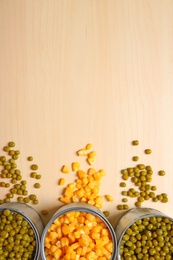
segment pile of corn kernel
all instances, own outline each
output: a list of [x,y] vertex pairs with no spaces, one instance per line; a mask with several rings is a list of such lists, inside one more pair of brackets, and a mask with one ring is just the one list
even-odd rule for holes
[[[77,179],[73,182],[67,185],[63,192],[63,197],[62,195],[59,199],[62,203],[67,204],[73,202],[84,202],[94,206],[98,208],[102,208],[103,204],[103,196],[100,196],[99,194],[101,182],[102,177],[106,175],[106,171],[102,169],[98,171],[91,167],[87,170],[87,172],[80,169],[80,163],[78,162],[74,162],[70,165],[72,166],[67,165],[63,165],[61,169],[62,173],[66,174],[70,173],[70,169],[71,170],[77,174]],[[80,156],[85,156],[87,162],[90,166],[94,164],[96,153],[95,151],[90,151],[92,147],[92,144],[87,144],[86,147],[81,149],[77,151],[77,155]],[[113,202],[113,198],[111,195],[107,194],[108,195],[104,195],[107,201],[112,202]],[[60,178],[59,183],[59,185],[64,185],[65,183],[65,178]],[[104,212],[107,213],[109,212]]]
[[113,244],[111,235],[105,223],[98,217],[90,213],[84,212],[80,212],[76,211],[67,213],[57,218],[50,226],[46,235],[45,240],[45,254],[47,260],[60,259],[69,260],[102,260],[111,259],[112,254],[113,250]]

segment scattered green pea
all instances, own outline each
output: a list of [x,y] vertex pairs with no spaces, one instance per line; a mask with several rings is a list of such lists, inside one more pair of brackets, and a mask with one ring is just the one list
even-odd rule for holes
[[38,170],[38,165],[34,164],[32,166],[31,164],[31,169],[34,170]]
[[120,187],[126,187],[126,183],[125,182],[121,182],[120,185]]
[[161,176],[164,176],[165,175],[165,171],[161,170],[157,173]]
[[139,141],[137,140],[133,140],[132,143],[132,145],[136,146],[139,145]]
[[145,154],[151,154],[152,152],[152,150],[150,149],[146,149],[144,150]]
[[31,156],[30,156],[26,159],[29,161],[33,161],[33,157]]
[[9,148],[10,147],[14,147],[15,146],[15,142],[11,141],[8,143]]
[[132,159],[134,161],[138,161],[139,159],[139,157],[137,156],[133,156]]
[[[110,213],[109,211],[103,211],[103,215],[104,213],[105,217],[107,217],[111,214]],[[43,212],[42,214],[44,215]],[[48,213],[48,212],[47,211],[47,213]]]
[[41,187],[40,183],[35,183],[34,186],[36,188],[40,188]]

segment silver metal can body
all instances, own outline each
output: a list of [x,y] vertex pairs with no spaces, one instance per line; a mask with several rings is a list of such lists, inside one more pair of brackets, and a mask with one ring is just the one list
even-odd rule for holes
[[153,217],[164,217],[168,218],[173,221],[173,219],[172,219],[163,213],[158,210],[151,208],[135,208],[128,210],[118,221],[115,227],[115,231],[117,238],[117,260],[121,260],[120,253],[120,247],[122,239],[127,229],[133,224],[137,221],[141,219]]
[[40,241],[41,237],[44,227],[44,225],[41,217],[36,210],[29,206],[23,203],[11,202],[7,203],[4,203],[0,205],[0,211],[3,211],[4,209],[8,209],[13,212],[21,214],[23,217],[29,224],[33,230],[35,235],[36,242],[36,246],[35,255],[33,260],[39,260],[40,258]]
[[46,257],[44,251],[44,243],[47,232],[51,224],[59,217],[69,212],[74,212],[74,211],[91,213],[92,214],[98,217],[105,223],[108,228],[111,235],[114,247],[113,246],[113,251],[111,260],[115,260],[116,258],[117,241],[116,237],[115,232],[112,226],[104,215],[100,210],[95,207],[88,204],[86,203],[79,202],[75,203],[71,203],[67,205],[63,206],[55,212],[53,216],[46,226],[42,234],[41,241],[41,255],[43,260],[46,260]]

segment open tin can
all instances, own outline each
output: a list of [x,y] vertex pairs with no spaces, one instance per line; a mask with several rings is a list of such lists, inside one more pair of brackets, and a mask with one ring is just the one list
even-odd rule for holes
[[[4,210],[8,209],[11,213],[16,215],[18,214],[22,216],[24,221],[25,219],[28,224],[33,231],[34,232],[35,244],[34,255],[32,259],[33,260],[39,260],[40,258],[40,241],[41,237],[44,227],[44,225],[41,217],[36,210],[29,206],[24,203],[12,202],[8,202],[10,203],[4,203],[0,205],[0,213],[2,214]],[[14,238],[14,244],[15,242],[15,236]],[[10,259],[8,257],[4,259]],[[12,259],[15,259],[15,255],[14,258]],[[20,230],[19,233],[20,235]]]
[[[108,259],[115,260],[116,258],[117,241],[116,236],[114,230],[112,226],[107,219],[103,213],[97,208],[86,203],[78,202],[76,203],[71,203],[67,205],[63,206],[55,212],[53,216],[48,223],[45,228],[42,235],[41,242],[41,255],[43,260],[49,259],[49,257],[46,252],[45,248],[45,244],[47,240],[47,235],[51,228],[52,224],[54,225],[58,219],[64,216],[67,218],[69,213],[84,213],[93,215],[95,218],[99,220],[98,223],[98,227],[100,222],[103,222],[103,225],[107,231],[112,242],[113,248],[111,253],[111,257]],[[73,246],[69,243],[69,251],[71,246],[73,247],[74,245],[79,246],[79,241],[77,238],[74,242],[73,240]],[[59,245],[61,242],[59,236],[58,238],[57,236],[55,245]],[[77,256],[73,259],[80,259],[81,256],[78,254],[75,255]],[[62,254],[59,259],[66,259]],[[71,234],[75,234],[73,232],[73,230]],[[62,229],[62,225],[60,228]],[[83,235],[85,235],[84,232]],[[92,221],[91,224],[92,226]],[[97,227],[97,222],[96,225]],[[75,229],[74,232],[76,231]],[[83,248],[85,247],[84,245]]]
[[115,232],[117,237],[117,260],[133,260],[137,259],[148,260],[157,259],[159,260],[164,259],[168,260],[173,258],[173,219],[167,216],[163,213],[158,210],[151,208],[134,208],[127,211],[118,221],[115,228]]

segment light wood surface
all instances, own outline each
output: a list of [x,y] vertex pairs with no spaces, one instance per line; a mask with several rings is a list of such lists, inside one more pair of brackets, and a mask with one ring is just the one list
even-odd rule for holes
[[[4,156],[3,147],[10,141],[14,141],[21,153],[17,165],[22,172],[22,177],[28,181],[28,192],[37,194],[40,203],[33,207],[37,210],[48,209],[49,215],[43,218],[46,224],[54,212],[62,205],[59,201],[63,188],[57,184],[61,177],[65,177],[67,184],[75,179],[75,172],[64,176],[60,171],[63,164],[69,165],[74,161],[79,161],[83,170],[89,169],[84,157],[77,157],[76,151],[83,147],[88,143],[94,144],[92,150],[98,152],[93,166],[96,170],[105,169],[107,174],[101,181],[100,195],[111,194],[115,202],[108,202],[104,199],[102,210],[110,210],[109,220],[114,225],[123,212],[117,210],[117,205],[121,203],[123,189],[118,186],[121,181],[121,170],[142,163],[152,166],[154,174],[152,184],[157,186],[156,194],[167,193],[170,201],[166,204],[147,201],[142,206],[157,208],[173,218],[173,119],[172,115],[173,107],[173,1],[167,0],[0,0],[0,154]],[[38,172],[42,174],[41,189],[37,190],[33,188],[34,180],[30,178],[30,163],[26,160],[30,154],[35,158],[33,162],[39,165]],[[140,144],[136,147],[130,145],[133,139],[138,139]],[[151,155],[145,155],[144,151],[147,147],[153,150]],[[163,177],[158,176],[158,170],[164,170],[167,174]],[[130,208],[134,207],[134,199],[129,199],[128,203]],[[2,197],[7,193],[7,189],[1,188],[0,193]],[[131,161],[134,155],[138,155],[140,160],[136,162]],[[127,189],[135,186],[129,181]]]

